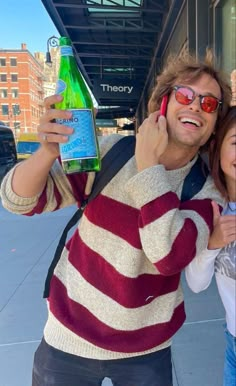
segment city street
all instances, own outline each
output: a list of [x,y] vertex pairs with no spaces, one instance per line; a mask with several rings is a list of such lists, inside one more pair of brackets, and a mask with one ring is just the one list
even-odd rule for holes
[[[0,386],[30,386],[32,362],[34,352],[42,336],[46,315],[46,306],[42,296],[45,276],[61,232],[74,211],[76,207],[70,207],[54,213],[29,218],[12,214],[5,211],[0,204]],[[224,312],[214,282],[207,291],[200,294],[194,294],[186,288],[186,284],[183,276],[183,284],[186,301],[187,321],[175,337],[173,344],[173,365],[175,386],[222,386],[222,373],[224,349],[224,338],[223,334]],[[103,386],[111,386],[111,382],[107,378],[103,382]]]

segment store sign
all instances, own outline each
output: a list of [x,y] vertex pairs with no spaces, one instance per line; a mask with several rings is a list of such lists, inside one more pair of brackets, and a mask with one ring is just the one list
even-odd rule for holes
[[130,79],[124,80],[120,79],[114,80],[106,80],[102,79],[100,80],[96,80],[94,83],[93,93],[95,94],[97,98],[110,98],[119,100],[124,98],[135,99],[139,98],[140,92],[140,88],[134,82],[134,80],[128,80]]
[[116,120],[110,119],[96,119],[96,126],[101,127],[117,127],[117,123]]

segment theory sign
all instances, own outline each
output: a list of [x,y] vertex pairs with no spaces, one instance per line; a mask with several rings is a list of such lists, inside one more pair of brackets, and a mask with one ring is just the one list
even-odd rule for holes
[[133,83],[135,82],[128,79],[128,80],[117,79],[116,81],[112,80],[108,80],[100,79],[102,80],[97,80],[95,81],[93,90],[94,94],[98,98],[102,98],[123,99],[127,97],[129,98],[127,99],[135,99],[139,98],[140,93],[140,89]]
[[133,88],[133,86],[121,86],[116,85],[112,86],[108,83],[101,83],[100,86],[101,86],[103,91],[106,92],[113,92],[126,93],[130,94],[132,92]]

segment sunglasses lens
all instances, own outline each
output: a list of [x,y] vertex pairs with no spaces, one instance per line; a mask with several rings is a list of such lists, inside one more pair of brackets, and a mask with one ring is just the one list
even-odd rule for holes
[[194,98],[192,97],[194,96],[192,90],[189,89],[184,87],[181,87],[177,89],[175,93],[175,97],[177,102],[183,105],[187,105],[191,104]]
[[203,111],[209,113],[216,111],[219,106],[219,102],[218,99],[213,96],[207,96],[196,95],[192,89],[187,87],[181,86],[175,86],[174,91],[175,89],[175,97],[177,102],[183,105],[190,105],[194,100],[196,96],[200,97],[200,104]]
[[215,111],[218,107],[219,103],[217,99],[211,96],[206,96],[201,98],[201,106],[202,110],[208,113],[211,113]]

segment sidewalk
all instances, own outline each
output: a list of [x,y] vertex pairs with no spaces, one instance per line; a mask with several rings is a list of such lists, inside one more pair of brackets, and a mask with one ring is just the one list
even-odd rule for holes
[[[42,296],[44,281],[48,267],[56,247],[58,238],[66,223],[76,208],[72,207],[51,214],[47,214],[30,218],[14,215],[5,211],[0,204],[0,356],[0,386],[30,386],[32,363],[34,352],[42,336],[46,315],[46,306]],[[173,358],[174,386],[222,386],[222,378],[224,349],[223,325],[224,321],[224,311],[217,293],[215,282],[213,282],[209,289],[199,294],[193,294],[187,287],[183,276],[183,285],[186,302],[187,321],[175,337],[172,346]],[[111,386],[110,380],[105,379],[102,386]]]

